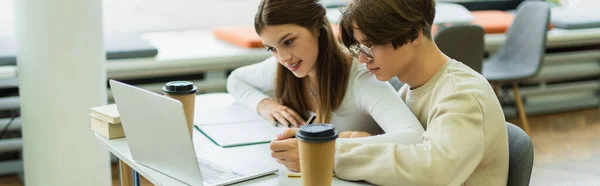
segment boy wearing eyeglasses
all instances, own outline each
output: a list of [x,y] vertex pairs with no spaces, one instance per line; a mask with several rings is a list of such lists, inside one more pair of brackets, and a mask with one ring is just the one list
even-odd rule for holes
[[363,144],[359,143],[340,143],[336,153],[335,169],[336,177],[352,180],[362,180],[379,185],[467,185],[506,186],[508,171],[508,140],[504,115],[498,100],[491,86],[485,78],[462,63],[450,58],[440,51],[432,39],[431,30],[435,13],[435,0],[353,0],[345,10],[340,24],[343,43],[380,81],[386,81],[394,77],[405,83],[398,93],[427,130],[423,134],[423,142],[411,145],[396,143]]

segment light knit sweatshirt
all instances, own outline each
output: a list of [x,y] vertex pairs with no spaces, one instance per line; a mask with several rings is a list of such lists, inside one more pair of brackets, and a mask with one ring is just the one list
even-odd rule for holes
[[340,178],[350,180],[362,180],[379,185],[465,185],[506,186],[508,173],[508,140],[503,111],[491,87],[485,78],[465,65],[454,60],[449,60],[437,74],[425,84],[412,90],[406,85],[400,89],[399,94],[426,129],[421,143],[409,144],[398,141],[391,141],[382,143],[342,142],[337,144],[335,167],[336,175]]

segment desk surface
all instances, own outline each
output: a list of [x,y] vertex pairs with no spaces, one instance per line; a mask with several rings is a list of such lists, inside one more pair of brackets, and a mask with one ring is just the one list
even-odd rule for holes
[[[284,185],[288,186],[301,185],[301,179],[297,178],[288,178],[286,175],[286,168],[280,165],[274,160],[270,156],[269,144],[261,144],[257,145],[228,148],[220,148],[214,144],[202,134],[198,130],[194,130],[193,135],[193,139],[196,152],[203,158],[221,165],[227,166],[228,160],[240,155],[250,155],[255,156],[257,161],[263,161],[265,166],[271,166],[279,168],[279,172],[263,177],[239,183],[234,185],[253,186],[265,186]],[[132,158],[128,147],[126,138],[108,140],[102,136],[96,135],[99,141],[113,154],[125,162],[155,185],[177,186],[185,184],[166,175],[135,162]],[[205,94],[197,96],[196,105],[196,117],[204,116],[198,112],[209,110],[224,110],[221,108],[230,107],[229,108],[242,106],[235,104],[232,100],[231,96],[227,94]],[[348,182],[334,178],[333,185],[367,185],[366,183],[360,182]],[[207,103],[216,102],[213,100],[224,100],[224,104],[216,105]],[[236,119],[245,119],[238,114]],[[217,115],[223,115],[223,113],[214,113]],[[241,116],[248,116],[243,113]],[[256,118],[247,118],[251,120]]]
[[[572,29],[570,30],[557,28],[553,28],[552,30],[548,31],[547,36],[547,48],[553,48],[571,46],[578,46],[594,44],[600,44],[600,28],[578,29]],[[499,49],[503,45],[506,38],[506,34],[485,34],[485,49],[488,51],[493,51]]]
[[436,13],[435,18],[433,23],[436,24],[467,24],[473,21],[474,17],[469,10],[464,7],[464,6],[452,3],[441,3],[441,2],[436,4]]

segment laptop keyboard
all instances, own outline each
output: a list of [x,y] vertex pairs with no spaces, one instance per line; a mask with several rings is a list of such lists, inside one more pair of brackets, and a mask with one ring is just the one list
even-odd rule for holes
[[203,182],[205,182],[209,184],[219,183],[225,181],[231,180],[236,178],[243,177],[243,175],[229,170],[209,162],[200,158],[198,158],[198,162],[202,176]]

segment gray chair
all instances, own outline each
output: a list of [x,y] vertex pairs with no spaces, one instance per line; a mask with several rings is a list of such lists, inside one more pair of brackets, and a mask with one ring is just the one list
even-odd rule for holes
[[481,72],[484,54],[484,39],[485,31],[480,25],[454,25],[440,30],[434,39],[435,43],[442,52],[450,57],[463,63],[479,73]]
[[508,181],[507,186],[528,186],[530,181],[533,166],[534,158],[534,154],[533,145],[528,135],[520,128],[512,124],[507,122],[506,124],[509,144],[509,168]]
[[548,4],[543,1],[524,1],[519,7],[515,17],[508,31],[504,45],[500,49],[497,55],[491,57],[491,59],[483,64],[482,73],[484,77],[491,81],[495,89],[499,84],[508,83],[512,83],[513,90],[522,126],[527,133],[530,133],[530,129],[519,91],[518,86],[518,82],[536,76],[539,72],[542,65],[546,46],[547,29],[549,25],[550,10]]

